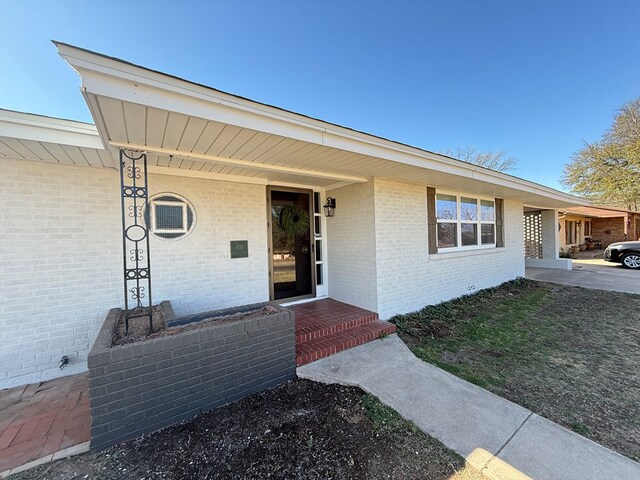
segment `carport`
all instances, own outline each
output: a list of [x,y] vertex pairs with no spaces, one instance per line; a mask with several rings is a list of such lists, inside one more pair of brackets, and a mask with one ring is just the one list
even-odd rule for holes
[[619,264],[606,262],[601,259],[591,259],[587,260],[574,260],[573,269],[569,270],[533,267],[526,267],[526,278],[534,280],[593,289],[636,294],[640,294],[640,272],[625,269]]
[[524,205],[523,212],[524,244],[525,268],[535,267],[549,269],[571,270],[573,261],[569,258],[559,258],[560,247],[558,210],[550,209],[544,209]]

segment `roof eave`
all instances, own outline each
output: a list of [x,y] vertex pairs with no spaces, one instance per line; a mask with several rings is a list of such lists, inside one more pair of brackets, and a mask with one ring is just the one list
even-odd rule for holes
[[[156,71],[60,42],[54,42],[60,54],[81,76],[84,93],[111,96],[135,103],[149,105],[219,122],[223,115],[225,122],[288,137],[414,166],[475,179],[541,196],[558,202],[558,208],[573,205],[590,205],[589,201],[518,177],[484,168],[432,152],[385,139],[237,96]],[[100,130],[100,121],[92,111]]]
[[101,149],[103,145],[95,125],[63,119],[3,109],[0,109],[0,135],[8,137],[37,141],[41,141],[83,147]]

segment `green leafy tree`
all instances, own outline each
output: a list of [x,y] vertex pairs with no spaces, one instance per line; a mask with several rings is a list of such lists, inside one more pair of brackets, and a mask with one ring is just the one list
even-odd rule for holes
[[640,97],[623,105],[616,113],[613,123],[600,140],[594,143],[585,142],[584,147],[573,155],[571,162],[565,166],[562,183],[574,193],[584,196],[598,203],[612,205],[636,211],[640,205]]
[[516,168],[518,163],[517,159],[511,156],[508,156],[506,151],[493,151],[481,152],[472,147],[459,147],[454,150],[449,149],[445,153],[447,156],[493,170],[501,172],[505,172],[510,171]]

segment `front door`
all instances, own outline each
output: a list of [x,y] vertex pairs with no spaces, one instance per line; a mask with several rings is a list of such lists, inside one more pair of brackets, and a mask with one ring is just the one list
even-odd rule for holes
[[313,211],[311,207],[312,197],[312,192],[298,189],[270,189],[268,189],[270,238],[270,260],[271,300],[277,300],[290,299],[313,296],[315,283],[313,277],[315,271],[314,266],[312,223]]

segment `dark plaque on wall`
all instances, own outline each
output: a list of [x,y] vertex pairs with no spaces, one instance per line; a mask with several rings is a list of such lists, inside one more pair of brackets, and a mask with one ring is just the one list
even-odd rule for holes
[[230,242],[230,251],[232,259],[237,258],[244,258],[248,257],[248,240],[237,240]]

